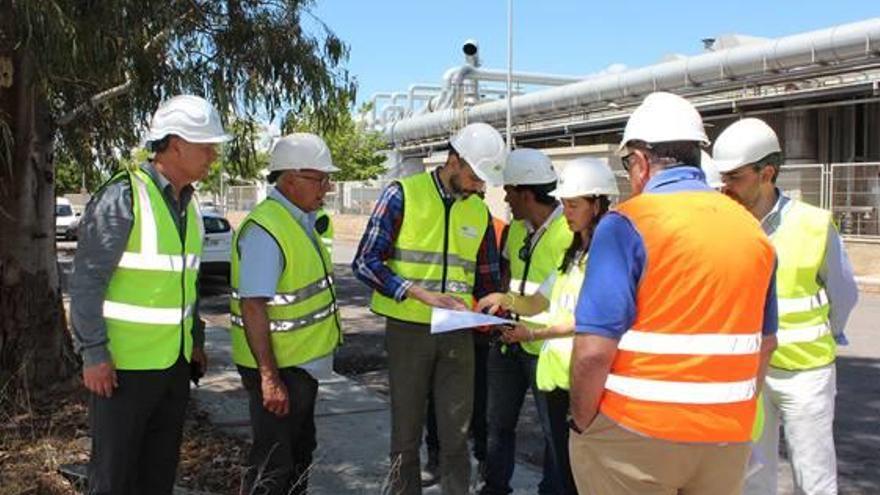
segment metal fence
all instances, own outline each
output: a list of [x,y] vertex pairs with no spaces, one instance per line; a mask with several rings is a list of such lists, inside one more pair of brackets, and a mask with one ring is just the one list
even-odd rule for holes
[[880,240],[880,222],[878,222],[878,212],[880,212],[880,163],[876,162],[866,163],[838,163],[830,164],[828,171],[828,204],[826,208],[830,209],[840,230],[844,237],[867,240]]
[[[880,242],[880,161],[855,163],[809,164],[796,164],[784,165],[777,180],[777,185],[783,193],[791,197],[831,211],[835,222],[845,239]],[[627,175],[622,169],[615,172],[622,198],[627,198],[631,191]]]
[[369,181],[357,181],[337,182],[325,198],[325,204],[327,208],[337,213],[360,215],[369,215],[372,210],[382,191],[389,182],[388,180],[371,180]]

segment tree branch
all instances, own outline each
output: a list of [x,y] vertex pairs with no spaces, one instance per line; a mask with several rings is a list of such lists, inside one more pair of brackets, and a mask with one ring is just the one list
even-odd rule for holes
[[[77,106],[70,111],[63,115],[57,120],[57,124],[61,127],[68,125],[78,116],[97,107],[101,104],[107,101],[125,94],[129,91],[133,83],[130,73],[126,70],[126,80],[121,84],[101,92],[93,96],[83,103]],[[143,50],[146,52],[155,44],[162,41],[168,37],[175,26],[172,24],[161,31],[152,38],[143,46]],[[185,15],[180,20],[187,19],[196,9],[198,5],[194,5],[194,7]]]

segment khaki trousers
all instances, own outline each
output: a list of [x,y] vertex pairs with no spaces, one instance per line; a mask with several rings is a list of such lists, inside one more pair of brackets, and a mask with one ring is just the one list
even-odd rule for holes
[[726,444],[708,444],[678,443],[649,438],[626,430],[600,413],[581,435],[571,431],[569,443],[571,466],[579,493],[593,495],[740,495],[750,450],[748,443]]

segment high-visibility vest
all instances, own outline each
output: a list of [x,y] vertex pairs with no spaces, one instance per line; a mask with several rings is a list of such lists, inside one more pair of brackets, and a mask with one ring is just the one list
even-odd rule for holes
[[[539,389],[545,391],[551,391],[557,388],[565,390],[570,390],[570,364],[574,338],[570,336],[545,340],[538,357],[536,372],[536,382]],[[565,273],[559,273],[552,289],[551,303],[549,312],[550,316],[550,325],[575,324],[574,312],[585,275],[587,256],[578,262],[573,262]]]
[[[520,255],[521,250],[526,247],[525,243],[528,236],[528,231],[524,220],[513,220],[508,231],[507,242],[504,248],[509,261],[510,273],[509,291],[521,295],[534,295],[542,282],[559,268],[565,252],[571,243],[573,235],[568,226],[564,216],[560,214],[552,220],[544,231],[532,244],[529,256],[525,262]],[[549,325],[549,312],[546,311],[532,316],[515,316],[529,328],[541,328]],[[541,340],[521,342],[520,346],[530,354],[538,355],[543,344]]]
[[320,240],[313,241],[300,224],[279,201],[269,198],[259,204],[245,219],[233,240],[231,283],[231,330],[233,359],[236,364],[255,369],[257,364],[246,339],[239,295],[241,260],[238,244],[240,233],[245,231],[250,222],[264,228],[275,240],[280,247],[284,260],[284,267],[276,285],[276,292],[267,305],[271,345],[278,368],[296,366],[330,354],[341,341],[342,337],[329,257]]
[[[426,172],[399,180],[404,196],[404,210],[403,219],[395,241],[393,251],[386,264],[394,273],[428,290],[450,294],[463,300],[470,307],[473,303],[473,289],[478,251],[488,227],[489,213],[481,199],[474,195],[464,200],[457,200],[450,204],[444,202],[431,174]],[[374,291],[372,296],[371,309],[378,314],[404,321],[427,324],[431,319],[431,308],[412,298],[407,298],[400,302]]]
[[321,241],[328,253],[332,257],[334,234],[334,228],[332,219],[328,213],[324,208],[320,208],[317,212],[315,221],[316,229]]
[[193,199],[186,208],[184,236],[180,233],[162,192],[149,175],[141,169],[117,175],[113,180],[129,180],[131,185],[133,223],[125,250],[112,275],[105,293],[103,316],[106,324],[109,350],[115,367],[122,370],[160,370],[172,366],[182,354],[187,361],[191,358],[193,318],[197,296],[196,285],[202,249],[203,228],[201,218]]
[[773,247],[753,216],[731,199],[713,190],[656,194],[641,194],[619,205],[617,211],[630,221],[644,242],[646,261],[636,295],[636,319],[620,340],[600,404],[600,411],[623,427],[653,438],[681,442],[749,442],[756,408],[756,383],[759,367],[765,299],[773,273],[775,258]]
[[828,233],[832,220],[830,212],[792,199],[791,203],[781,220],[781,224],[771,236],[778,258],[776,277],[779,318],[778,346],[771,359],[770,366],[794,371],[811,369],[827,365],[835,360],[836,344],[831,331],[829,321],[830,304],[824,288],[819,279],[819,272],[824,260]]

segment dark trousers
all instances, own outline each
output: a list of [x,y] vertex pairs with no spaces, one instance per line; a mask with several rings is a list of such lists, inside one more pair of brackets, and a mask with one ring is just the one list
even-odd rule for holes
[[[473,410],[471,418],[469,431],[473,444],[473,456],[478,461],[485,461],[487,449],[487,364],[489,346],[488,334],[475,332],[473,336],[474,340],[474,389]],[[437,424],[433,394],[430,393],[427,414],[425,441],[428,451],[435,453],[439,452],[439,440],[437,432]]]
[[92,439],[91,459],[88,468],[89,494],[138,495],[171,495],[174,486],[186,407],[189,396],[189,364],[181,357],[169,369],[138,371],[116,370],[118,385],[111,398],[104,398],[91,393],[89,403],[89,416]]
[[468,494],[470,478],[470,465],[467,442],[468,427],[472,411],[474,365],[473,342],[470,330],[431,335],[428,325],[405,322],[389,318],[386,324],[386,347],[388,358],[391,405],[391,460],[390,485],[392,494],[421,494],[421,486],[419,450],[424,427],[429,394],[434,393],[440,452],[441,487],[444,495]]
[[[553,471],[553,478],[554,492],[561,495],[574,495],[578,493],[575,484],[570,464],[568,444],[569,440],[569,428],[567,420],[569,408],[569,392],[562,389],[556,389],[550,392],[540,392],[547,406],[548,419],[547,424],[549,428],[544,431],[547,444],[545,455],[552,456],[552,462],[548,465]],[[549,463],[545,462],[545,468]]]
[[[536,389],[535,378],[537,357],[524,351],[518,345],[508,346],[497,345],[490,348],[488,358],[487,372],[488,394],[488,446],[485,483],[480,493],[484,495],[505,495],[512,492],[510,484],[515,465],[516,437],[516,428],[526,392],[531,389],[534,397],[542,429],[545,433],[545,437],[549,436],[549,422],[545,396]],[[553,466],[553,457],[550,445],[545,445],[543,478],[538,488],[540,493],[555,493],[555,476],[556,470]]]
[[239,372],[249,396],[249,409],[254,442],[250,451],[242,486],[242,494],[255,495],[306,494],[313,453],[317,445],[314,411],[318,387],[318,382],[304,370],[296,367],[283,368],[279,370],[280,377],[287,389],[289,400],[289,414],[280,418],[263,407],[260,374],[257,370],[238,366]]

